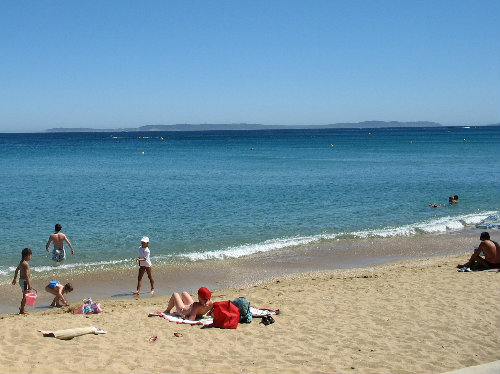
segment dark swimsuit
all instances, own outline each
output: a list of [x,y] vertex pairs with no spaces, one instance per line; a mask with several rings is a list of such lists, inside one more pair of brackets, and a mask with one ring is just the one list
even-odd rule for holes
[[486,260],[484,260],[487,264],[490,270],[491,269],[495,269],[500,268],[500,263],[492,263]]

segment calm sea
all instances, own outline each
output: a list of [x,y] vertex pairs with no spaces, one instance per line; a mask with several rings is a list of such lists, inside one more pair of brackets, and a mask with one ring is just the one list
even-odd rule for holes
[[[428,235],[437,232],[464,230],[500,209],[500,127],[443,127],[431,128],[247,131],[188,132],[0,134],[0,284],[10,282],[23,247],[30,247],[34,253],[31,265],[34,274],[51,272],[55,266],[44,248],[55,223],[60,223],[77,251],[57,268],[72,272],[84,272],[94,267],[116,269],[136,266],[129,260],[135,256],[142,235],[150,236],[153,263],[180,263],[245,256],[253,253],[274,251],[277,257],[281,250],[304,244],[333,241],[339,239],[356,240],[370,236],[382,237]],[[459,204],[448,205],[448,196],[459,194]],[[440,204],[438,208],[429,208],[429,203]]]

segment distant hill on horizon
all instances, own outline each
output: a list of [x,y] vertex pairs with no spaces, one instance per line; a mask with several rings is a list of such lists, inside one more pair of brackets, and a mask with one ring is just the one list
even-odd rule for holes
[[427,121],[404,122],[394,121],[365,121],[354,123],[338,123],[315,126],[293,126],[273,125],[251,124],[246,123],[230,124],[185,124],[163,125],[147,125],[135,128],[122,128],[106,129],[84,128],[55,128],[47,129],[46,132],[129,132],[152,131],[206,131],[229,130],[235,130],[248,131],[255,130],[298,129],[324,129],[359,128],[381,128],[404,127],[442,127],[443,125],[439,123]]

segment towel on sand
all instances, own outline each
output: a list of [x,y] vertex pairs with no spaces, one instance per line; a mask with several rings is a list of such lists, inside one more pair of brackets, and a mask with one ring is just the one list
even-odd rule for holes
[[484,271],[489,272],[500,272],[500,269],[495,268],[491,269],[479,270],[468,267],[462,267],[457,269],[458,272],[480,272]]
[[[168,321],[183,324],[200,325],[207,326],[213,324],[213,318],[209,316],[205,316],[198,320],[192,321],[188,319],[184,319],[180,317],[176,314],[168,314],[158,311],[160,312],[153,312],[148,314],[149,317],[154,316],[160,316]],[[261,309],[253,307],[249,307],[253,317],[261,317],[272,314],[275,315],[279,314],[279,309],[275,310],[267,309]]]
[[88,327],[74,328],[68,329],[51,331],[45,330],[37,330],[46,336],[54,337],[63,340],[68,340],[73,338],[79,336],[87,334],[104,334],[107,332],[92,326]]

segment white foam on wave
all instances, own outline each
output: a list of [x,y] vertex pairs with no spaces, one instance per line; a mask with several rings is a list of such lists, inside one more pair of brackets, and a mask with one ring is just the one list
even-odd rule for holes
[[[103,261],[99,262],[83,263],[75,263],[71,264],[59,263],[56,265],[34,266],[31,266],[30,269],[32,273],[40,273],[52,271],[56,269],[62,269],[66,270],[79,269],[88,267],[101,266],[121,264],[121,263],[130,262],[130,259],[121,259],[123,260]],[[9,267],[7,271],[0,271],[0,275],[6,275],[10,273],[15,271],[16,267]]]
[[484,219],[488,216],[497,213],[494,211],[476,213],[453,217],[448,216],[408,225],[398,227],[394,227],[372,230],[361,231],[352,233],[354,237],[364,238],[371,237],[380,237],[384,238],[402,236],[409,236],[417,234],[418,232],[429,233],[436,233],[461,230],[467,226],[476,224]]
[[414,235],[416,232],[415,227],[409,225],[406,226],[380,229],[361,231],[353,232],[349,234],[345,234],[346,237],[351,236],[355,238],[361,238],[378,237],[385,238],[389,237],[406,236]]
[[[324,234],[313,236],[301,236],[272,239],[257,243],[244,244],[206,252],[193,252],[185,254],[152,256],[158,260],[177,258],[193,261],[210,260],[219,260],[242,257],[258,253],[263,253],[312,243],[327,240],[352,239],[362,239],[374,237],[385,238],[411,236],[419,233],[442,233],[448,231],[457,231],[480,222],[491,215],[499,213],[495,211],[483,212],[453,217],[449,216],[418,223],[403,226],[353,232],[345,232],[334,234]],[[116,265],[128,263],[131,259],[120,259],[122,260],[106,261],[78,264],[63,264],[48,266],[33,266],[32,271],[36,273],[50,272],[56,269],[65,269],[69,271],[77,271],[84,270],[89,267],[104,267],[108,265]],[[10,267],[6,270],[0,270],[0,276],[6,276],[15,271],[15,267]]]
[[340,233],[336,234],[327,234],[305,237],[296,237],[273,239],[259,243],[242,245],[213,251],[201,252],[194,252],[186,254],[180,254],[179,257],[195,261],[215,259],[219,260],[231,258],[237,258],[254,254],[266,252],[308,244],[324,240],[332,240],[344,238],[357,238],[362,239],[374,237],[385,238],[408,236],[416,235],[418,233],[443,233],[447,231],[457,231],[463,229],[467,226],[476,224],[488,216],[497,213],[494,211],[453,217],[449,216],[418,223],[397,227],[390,227],[379,229]]
[[215,259],[237,258],[257,253],[266,252],[279,249],[301,245],[308,244],[312,242],[320,240],[326,236],[320,235],[321,236],[307,237],[296,237],[275,239],[269,240],[259,243],[242,245],[219,250],[203,252],[195,252],[179,255],[179,257],[186,258],[192,261]]
[[448,230],[459,230],[465,228],[466,226],[473,225],[480,222],[488,216],[496,212],[482,212],[484,213],[471,214],[455,217],[444,217],[421,224],[415,226],[423,232],[433,233],[434,232],[444,232]]

